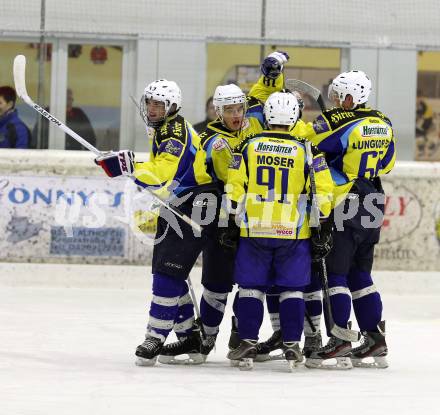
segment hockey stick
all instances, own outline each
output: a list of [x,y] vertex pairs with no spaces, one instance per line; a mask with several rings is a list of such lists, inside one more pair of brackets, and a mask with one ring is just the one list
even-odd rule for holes
[[[81,144],[86,148],[97,156],[101,156],[106,153],[100,151],[52,115],[39,105],[32,101],[27,92],[25,79],[26,59],[24,55],[17,55],[14,60],[13,68],[14,82],[17,95],[28,105],[62,130]],[[196,230],[196,231],[201,232],[203,228],[201,226],[179,210],[157,196],[149,188],[143,188],[149,193],[163,206]],[[131,178],[134,182],[135,178],[132,175]]]
[[202,337],[202,339],[206,339],[206,336],[201,318],[200,310],[199,307],[197,299],[192,283],[190,276],[189,275],[187,281],[191,298],[193,302],[194,309],[196,318],[196,325],[200,328],[200,332]]
[[290,90],[299,92],[302,94],[306,94],[310,96],[317,102],[320,107],[321,111],[325,111],[326,109],[325,104],[322,97],[321,92],[319,89],[303,81],[295,79],[287,79],[285,82],[285,86]]
[[[356,342],[360,340],[361,334],[357,331],[341,327],[335,324],[331,307],[328,283],[328,278],[326,265],[324,257],[320,262],[320,274],[322,285],[322,289],[327,312],[329,327],[330,325],[330,333],[334,336],[345,341]],[[306,141],[305,144],[307,160],[307,163],[309,167],[310,181],[312,200],[312,214],[314,217],[317,228],[318,236],[320,231],[319,208],[317,204],[316,195],[317,197],[316,188],[315,173],[313,165],[313,156],[310,141]]]

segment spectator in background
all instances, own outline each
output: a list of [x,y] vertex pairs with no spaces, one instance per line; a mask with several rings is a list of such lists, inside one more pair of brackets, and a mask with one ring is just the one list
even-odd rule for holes
[[15,107],[17,96],[15,91],[12,87],[6,86],[2,86],[0,89],[0,148],[13,148],[24,149],[28,148],[30,139],[30,132],[28,128],[20,118],[19,118],[17,109]]
[[[66,95],[66,125],[94,146],[96,146],[96,136],[90,121],[86,114],[81,108],[73,106],[74,99],[72,90],[69,88]],[[66,134],[65,149],[68,150],[87,150],[80,143]],[[48,122],[44,117],[42,128],[42,143],[48,143]],[[35,138],[37,135],[37,123],[32,131]],[[47,148],[47,144],[42,146]]]
[[433,122],[433,111],[431,107],[422,97],[422,93],[419,89],[417,92],[416,111],[416,140],[418,152],[419,152],[418,157],[428,156],[431,154],[425,154],[427,149],[429,153],[434,153],[436,146],[436,138],[434,135],[434,140],[430,139],[430,136],[434,134],[435,136],[435,130]]
[[206,116],[205,120],[194,125],[193,126],[197,133],[199,134],[205,130],[209,122],[214,121],[217,117],[213,103],[213,96],[209,97],[206,103]]

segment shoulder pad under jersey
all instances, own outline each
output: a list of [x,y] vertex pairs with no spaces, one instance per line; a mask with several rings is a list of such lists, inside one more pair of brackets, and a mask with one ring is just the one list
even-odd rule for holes
[[366,118],[367,114],[352,110],[347,111],[339,107],[334,108],[330,109],[323,112],[322,115],[328,122],[332,130],[334,130],[340,127],[357,119]]
[[377,110],[372,109],[369,113],[368,115],[370,116],[372,115],[381,119],[389,125],[392,126],[392,124],[389,118],[387,117],[381,112]]
[[184,118],[179,115],[177,116],[165,124],[157,130],[157,138],[159,142],[169,138],[173,138],[184,143],[186,142],[187,132],[187,128],[186,123]]
[[219,133],[209,128],[209,124],[208,127],[204,129],[202,133],[198,134],[201,140],[202,149],[203,148],[208,144],[210,140],[213,136],[218,134]]

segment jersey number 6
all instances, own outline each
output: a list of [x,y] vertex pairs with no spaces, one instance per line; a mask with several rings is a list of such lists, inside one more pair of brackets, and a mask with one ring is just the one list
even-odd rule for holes
[[[369,151],[363,153],[361,157],[358,174],[358,177],[362,177],[371,178],[378,176],[379,171],[382,165],[381,157],[384,151]],[[369,159],[377,159],[375,168],[371,167],[367,167],[368,165]]]

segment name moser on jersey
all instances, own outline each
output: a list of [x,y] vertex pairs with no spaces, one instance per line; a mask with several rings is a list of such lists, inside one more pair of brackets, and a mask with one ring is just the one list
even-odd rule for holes
[[[263,301],[266,293],[275,288],[280,292],[280,318],[283,353],[291,368],[303,360],[299,345],[304,323],[304,287],[310,284],[311,252],[317,253],[314,244],[310,242],[311,233],[307,211],[307,194],[310,190],[309,171],[304,140],[291,135],[290,130],[298,120],[300,106],[295,96],[289,92],[273,93],[267,100],[264,109],[269,128],[263,131],[244,145],[240,153],[235,154],[228,173],[228,196],[233,206],[241,204],[243,208],[240,218],[240,236],[234,274],[239,287],[238,310],[238,327],[240,344],[227,355],[244,370],[251,369],[258,354],[258,334],[263,318]],[[333,184],[323,155],[316,152],[313,162],[316,167],[317,192],[327,196],[326,202],[320,206],[323,219],[329,215],[331,205],[328,196],[332,192]]]

